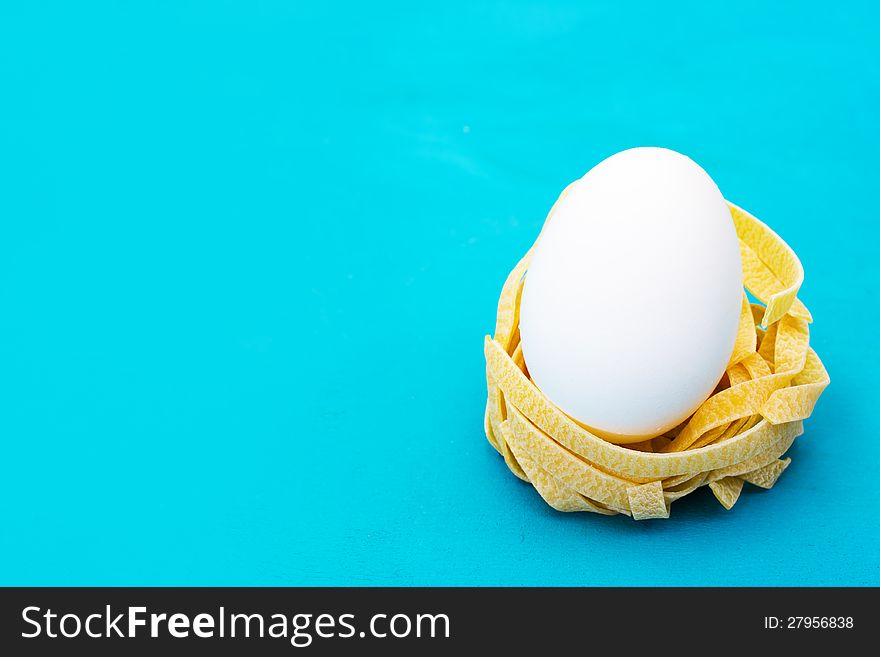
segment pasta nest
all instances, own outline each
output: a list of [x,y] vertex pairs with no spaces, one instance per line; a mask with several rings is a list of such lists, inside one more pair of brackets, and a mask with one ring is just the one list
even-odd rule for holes
[[816,352],[809,345],[810,313],[797,296],[805,274],[797,255],[773,230],[747,212],[729,203],[740,246],[744,286],[761,303],[750,303],[744,291],[736,344],[723,378],[711,396],[682,424],[661,436],[635,444],[616,445],[596,435],[557,408],[532,382],[523,356],[519,332],[519,308],[522,288],[532,249],[520,260],[505,281],[498,304],[495,335],[484,338],[488,391],[485,425],[486,437],[516,476],[532,485],[551,507],[564,512],[587,511],[606,515],[625,514],[635,519],[668,518],[672,502],[706,485],[727,510],[737,502],[745,482],[769,490],[791,461],[785,456],[830,379]]

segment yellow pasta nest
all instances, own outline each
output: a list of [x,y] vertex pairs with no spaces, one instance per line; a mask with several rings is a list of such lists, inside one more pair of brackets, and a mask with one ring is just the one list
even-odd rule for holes
[[726,373],[716,390],[688,420],[666,434],[640,443],[617,446],[595,435],[558,409],[530,380],[519,340],[519,309],[523,280],[531,256],[531,249],[508,276],[499,299],[495,337],[485,336],[488,394],[485,424],[486,437],[518,478],[531,483],[548,504],[559,511],[588,511],[608,515],[623,513],[635,519],[668,518],[672,502],[707,484],[723,507],[730,509],[739,497],[744,481],[769,490],[791,461],[785,455],[830,379],[816,352],[809,347],[810,312],[796,296],[803,281],[803,267],[793,250],[765,224],[733,204],[729,204],[739,239],[745,286],[762,304],[750,304],[744,292],[738,337]]

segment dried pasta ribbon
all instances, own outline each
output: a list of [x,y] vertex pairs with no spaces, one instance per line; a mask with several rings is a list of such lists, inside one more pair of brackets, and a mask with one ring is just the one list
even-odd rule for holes
[[796,318],[812,321],[811,315],[796,296],[804,279],[804,271],[801,263],[794,251],[768,226],[741,208],[728,202],[739,240],[745,286],[766,306],[760,325],[765,329],[789,312]]

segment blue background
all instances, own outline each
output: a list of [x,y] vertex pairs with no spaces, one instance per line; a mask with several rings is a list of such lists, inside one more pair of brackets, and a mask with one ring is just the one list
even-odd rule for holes
[[[879,584],[878,541],[877,218],[880,76],[876,13],[867,4],[738,2],[736,7],[618,3],[444,2],[427,3],[161,2],[139,3],[2,3],[0,27],[0,584],[788,585]],[[482,339],[494,326],[494,307],[505,275],[533,239],[560,189],[606,156],[635,145],[663,145],[689,154],[708,170],[726,195],[768,222],[799,252],[808,274],[802,297],[815,315],[812,340],[834,379],[793,450],[793,464],[772,492],[748,487],[732,512],[725,512],[705,489],[677,503],[667,523],[555,513],[510,473],[482,435],[485,389]]]

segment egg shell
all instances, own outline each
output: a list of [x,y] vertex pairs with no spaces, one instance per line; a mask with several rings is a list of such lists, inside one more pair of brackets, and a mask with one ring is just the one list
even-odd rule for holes
[[586,427],[613,442],[628,443],[659,435],[681,423],[713,392],[724,372],[736,340],[743,292],[742,270],[738,241],[730,211],[716,184],[701,167],[684,155],[663,148],[635,148],[610,156],[569,187],[568,192],[558,201],[537,242],[524,282],[520,311],[520,327],[523,355],[533,381],[561,410]]

